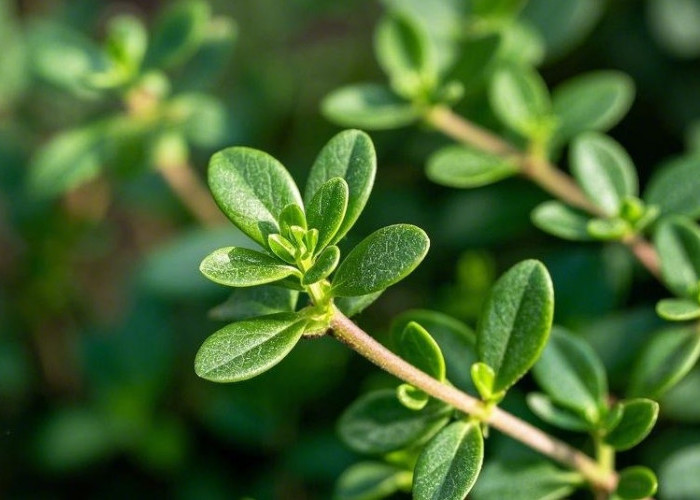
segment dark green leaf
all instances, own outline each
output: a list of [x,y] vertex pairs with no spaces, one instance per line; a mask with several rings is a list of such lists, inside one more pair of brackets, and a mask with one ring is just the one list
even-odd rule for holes
[[298,297],[298,292],[276,286],[267,285],[263,286],[235,289],[227,301],[212,309],[208,314],[212,319],[230,322],[282,312],[294,312]]
[[383,291],[379,291],[374,293],[355,297],[338,297],[333,300],[335,304],[346,316],[351,317],[363,311],[367,307],[377,300]]
[[667,162],[661,166],[650,180],[644,195],[645,201],[651,205],[657,205],[661,210],[662,214],[682,214],[694,219],[700,217],[700,198],[697,194],[700,190],[700,155],[690,155]]
[[489,296],[478,328],[477,339],[477,349],[479,360],[490,366],[497,373],[493,391],[506,390],[528,371],[536,361],[547,341],[552,323],[554,298],[551,279],[544,265],[534,260],[526,260],[514,266],[497,281]]
[[662,274],[667,285],[677,295],[692,299],[697,299],[700,288],[700,228],[693,222],[683,217],[678,216],[663,220],[658,226],[655,235],[654,243],[660,259]]
[[573,472],[560,470],[549,462],[539,461],[523,463],[515,463],[491,461],[486,463],[473,492],[474,498],[480,500],[500,500],[507,499],[530,500],[554,500],[568,498],[583,482],[581,476]]
[[227,286],[240,287],[254,286],[277,281],[294,274],[300,274],[298,270],[294,267],[283,264],[279,261],[263,253],[245,248],[233,247],[225,247],[215,251],[205,258],[200,265],[200,271],[210,280]]
[[518,165],[500,156],[488,153],[468,146],[455,145],[445,147],[432,155],[427,162],[426,174],[429,179],[436,183],[455,188],[471,188],[490,184],[514,175],[519,171]]
[[569,207],[558,201],[549,201],[541,204],[533,210],[531,217],[534,225],[546,232],[564,239],[575,241],[586,241],[591,240],[587,227],[590,217],[583,213],[575,209]]
[[632,448],[642,441],[651,431],[656,422],[658,416],[659,406],[657,402],[647,399],[639,398],[637,399],[625,400],[620,403],[622,410],[622,417],[618,424],[605,436],[605,441],[619,451],[623,451]]
[[352,449],[361,453],[376,454],[386,453],[426,442],[431,437],[448,422],[451,408],[438,400],[433,399],[420,411],[411,410],[400,403],[394,390],[383,390],[366,394],[358,399],[344,412],[339,422],[339,432],[341,437]]
[[429,247],[429,240],[424,231],[415,226],[407,224],[397,224],[382,228],[371,234],[361,242],[351,251],[340,265],[334,277],[332,292],[334,296],[355,296],[364,295],[380,291],[403,279],[417,267],[426,255]]
[[386,497],[400,490],[407,490],[411,488],[412,476],[411,472],[393,465],[377,462],[360,462],[345,470],[338,480],[333,497],[334,500],[378,500]]
[[589,430],[590,424],[578,414],[575,412],[558,406],[546,395],[539,393],[531,393],[527,395],[527,402],[528,406],[539,418],[553,426],[572,431],[581,432]]
[[376,130],[400,128],[411,124],[418,120],[420,115],[413,105],[397,96],[384,86],[376,84],[358,84],[337,89],[327,96],[322,101],[321,109],[324,116],[331,121],[342,126],[359,127],[370,130]]
[[329,246],[322,251],[318,256],[314,265],[305,272],[302,281],[302,285],[310,285],[326,278],[334,271],[340,259],[340,249],[336,246]]
[[316,251],[319,251],[326,247],[335,237],[343,222],[348,207],[349,189],[346,181],[341,178],[331,178],[319,187],[309,202],[307,209],[307,213],[308,223],[310,227],[318,229],[319,235]]
[[228,218],[246,234],[261,245],[266,246],[268,234],[279,233],[280,229],[277,220],[282,209],[291,203],[303,206],[300,194],[293,180],[285,168],[274,158],[261,151],[243,147],[233,147],[222,150],[213,156],[209,164],[209,186],[218,205]]
[[233,323],[221,329],[206,339],[198,351],[195,361],[195,370],[198,376],[216,382],[234,382],[249,379],[271,368],[282,360],[296,344],[303,333],[307,320],[295,313],[282,313]]
[[477,16],[492,19],[510,19],[516,17],[526,2],[523,0],[472,0],[472,13]]
[[[660,469],[660,497],[665,499],[680,500],[697,499],[700,495],[700,476],[697,472],[700,468],[700,445],[696,444],[689,446],[683,447],[666,459]],[[697,397],[696,393],[693,397]]]
[[636,171],[631,159],[624,149],[612,139],[604,135],[593,132],[588,132],[577,137],[571,148],[570,161],[574,176],[588,197],[592,201],[609,215],[617,215],[620,211],[624,197],[637,196],[638,188],[638,183]]
[[655,333],[642,352],[631,375],[628,394],[634,397],[647,397],[655,399],[680,381],[692,368],[700,355],[700,334],[692,327],[677,327],[663,330]]
[[198,0],[182,0],[170,5],[159,17],[154,27],[153,38],[146,56],[146,65],[150,67],[168,67],[181,64],[197,50],[205,36],[208,27],[210,16],[210,6],[206,1]]
[[656,310],[660,317],[672,321],[686,321],[700,318],[700,304],[691,300],[683,299],[663,299],[657,303]]
[[463,500],[472,488],[480,472],[483,460],[484,449],[482,436],[479,423],[459,421],[451,424],[443,429],[426,445],[418,459],[414,472],[413,489],[414,498],[418,500]]
[[399,334],[394,337],[398,355],[405,360],[432,377],[441,381],[445,380],[446,371],[444,359],[439,346],[431,336],[428,331],[419,324],[411,320],[403,329]]
[[629,110],[633,101],[635,92],[634,83],[628,75],[615,71],[598,71],[578,76],[565,82],[556,88],[553,93],[553,110],[558,119],[558,127],[557,134],[563,140],[567,140],[582,132],[591,130],[606,131],[618,123]]
[[648,468],[641,466],[632,466],[621,471],[619,475],[619,482],[615,493],[621,498],[631,500],[642,499],[654,495],[657,489],[657,479],[653,472]]
[[497,56],[501,42],[501,37],[499,33],[487,34],[482,37],[473,39],[472,37],[462,42],[458,53],[458,57],[447,77],[457,79],[467,89],[482,85],[485,78],[489,72]]

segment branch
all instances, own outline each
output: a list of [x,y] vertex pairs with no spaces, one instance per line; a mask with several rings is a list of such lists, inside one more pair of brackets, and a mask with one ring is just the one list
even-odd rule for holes
[[472,397],[456,388],[436,380],[396,355],[374,339],[338,310],[335,308],[331,325],[336,338],[382,369],[461,411],[473,416],[539,452],[579,472],[594,488],[611,492],[615,490],[618,480],[617,473],[604,470],[592,459],[576,449],[497,407],[486,409],[481,401]]

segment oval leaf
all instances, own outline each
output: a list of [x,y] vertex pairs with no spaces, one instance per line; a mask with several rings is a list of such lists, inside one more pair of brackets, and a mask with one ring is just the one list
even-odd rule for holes
[[700,476],[697,472],[700,468],[700,444],[694,444],[689,446],[685,446],[672,454],[664,461],[660,469],[660,497],[667,499],[692,499],[700,497]]
[[235,289],[227,301],[209,311],[209,317],[216,320],[232,322],[250,318],[284,312],[294,312],[298,298],[298,292],[276,286],[267,285],[256,287]]
[[347,182],[341,178],[331,178],[320,186],[310,200],[307,209],[307,216],[309,227],[319,230],[318,242],[316,248],[317,252],[325,248],[334,238],[337,235],[345,217],[348,206],[349,192],[349,188]]
[[441,351],[438,345],[425,328],[411,320],[395,338],[395,343],[399,356],[430,376],[444,382],[445,376],[445,362]]
[[479,360],[490,366],[497,373],[493,388],[494,392],[506,390],[528,371],[538,358],[547,341],[552,324],[554,299],[551,279],[543,264],[534,260],[528,260],[515,265],[497,281],[487,300],[477,333],[477,349]]
[[549,462],[530,459],[526,462],[513,462],[490,460],[486,464],[474,490],[474,498],[481,500],[500,500],[507,499],[550,500],[569,498],[574,491],[584,483],[583,479],[579,474],[559,469]]
[[481,469],[484,451],[482,434],[478,423],[458,421],[451,424],[440,431],[425,447],[419,457],[414,471],[413,490],[414,498],[418,500],[463,500],[471,489],[477,478]]
[[412,476],[411,472],[392,465],[380,462],[361,462],[353,465],[343,472],[337,483],[334,494],[334,500],[367,500],[384,498],[398,491],[410,488]]
[[580,415],[574,412],[558,406],[546,395],[539,393],[531,393],[527,395],[527,404],[531,411],[546,423],[567,430],[579,432],[584,432],[589,430],[590,424],[583,419]]
[[268,234],[280,233],[278,221],[279,214],[288,205],[293,203],[303,206],[300,194],[293,180],[285,168],[273,157],[261,151],[243,147],[231,147],[217,153],[210,159],[208,175],[209,186],[217,203],[226,216],[246,234],[261,245],[266,247]]
[[614,140],[602,134],[591,132],[580,135],[572,144],[570,159],[573,174],[587,196],[592,201],[609,215],[617,215],[620,211],[624,197],[636,196],[638,192],[638,182],[635,168],[627,152]]
[[456,145],[443,148],[431,156],[427,163],[426,174],[431,181],[443,185],[458,188],[468,188],[477,187],[493,183],[516,174],[520,170],[516,164],[500,156],[481,151],[467,146]]
[[647,399],[641,398],[623,401],[620,404],[622,408],[622,417],[618,424],[605,436],[605,441],[619,451],[627,450],[635,446],[639,443],[650,433],[656,422],[658,416],[659,406],[657,402]]
[[376,155],[372,141],[366,133],[356,130],[346,130],[333,137],[323,148],[313,164],[305,190],[305,200],[312,200],[324,184],[331,179],[338,177],[343,179],[347,182],[348,192],[347,208],[341,225],[331,240],[331,244],[340,240],[354,224],[365,206],[370,195],[374,182],[376,171]]
[[377,230],[362,241],[354,248],[340,265],[334,277],[332,292],[334,296],[352,296],[365,295],[385,289],[404,278],[416,268],[426,255],[429,247],[429,240],[424,231],[415,226],[407,224],[397,224]]
[[236,287],[248,287],[278,281],[299,271],[295,268],[281,263],[277,260],[263,253],[245,248],[235,247],[227,247],[216,250],[204,259],[200,265],[200,271],[209,279],[219,284]]
[[321,252],[317,258],[313,266],[307,270],[302,279],[302,285],[310,285],[326,278],[334,271],[340,259],[340,249],[336,246],[330,246]]
[[654,241],[660,260],[662,274],[667,285],[675,293],[680,296],[696,299],[699,291],[700,281],[700,230],[695,223],[683,217],[674,217],[662,221],[657,228]]
[[346,316],[351,317],[363,311],[367,307],[376,301],[381,296],[382,291],[355,297],[339,297],[334,300],[336,307],[342,311]]
[[615,492],[620,498],[630,500],[643,499],[654,495],[657,489],[657,479],[653,472],[648,468],[641,466],[632,466],[621,471],[619,475],[619,481]]
[[549,201],[541,204],[532,211],[531,218],[534,225],[545,232],[564,239],[574,241],[590,241],[591,237],[588,232],[587,227],[590,220],[589,216],[575,209],[569,207],[558,201]]
[[673,160],[662,165],[651,179],[645,192],[644,198],[647,203],[658,206],[663,214],[681,214],[697,220],[700,215],[700,174],[700,155],[690,155]]
[[657,303],[656,310],[660,317],[672,321],[685,321],[700,318],[700,304],[686,299],[663,299]]
[[384,86],[376,84],[357,84],[339,88],[324,98],[321,111],[326,118],[335,123],[342,126],[360,127],[369,130],[378,130],[400,128],[417,121],[420,115],[413,105],[394,94],[391,90]]
[[307,320],[296,314],[281,313],[275,315],[260,317],[231,324],[221,329],[205,340],[195,357],[195,370],[198,376],[216,382],[234,382],[249,379],[269,369],[281,361],[297,343],[303,333]]

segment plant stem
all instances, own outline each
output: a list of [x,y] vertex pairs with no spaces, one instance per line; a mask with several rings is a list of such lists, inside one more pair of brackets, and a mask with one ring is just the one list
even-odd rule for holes
[[[552,195],[570,205],[581,209],[595,216],[605,215],[586,196],[571,177],[545,159],[530,156],[497,135],[461,117],[445,106],[435,106],[426,115],[426,121],[439,131],[457,141],[500,156],[515,158],[519,165],[521,173]],[[661,276],[658,256],[652,245],[639,234],[622,241],[633,253],[644,267],[657,278]]]
[[594,488],[611,492],[615,489],[618,479],[614,471],[604,470],[591,458],[561,441],[545,433],[539,429],[497,407],[486,409],[483,403],[454,387],[443,383],[431,377],[396,355],[374,339],[339,311],[335,309],[330,325],[336,338],[382,369],[403,380],[461,411],[473,416],[539,452],[579,472]]

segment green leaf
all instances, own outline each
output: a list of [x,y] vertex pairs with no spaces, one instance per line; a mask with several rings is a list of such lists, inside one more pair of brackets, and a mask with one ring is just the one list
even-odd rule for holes
[[349,188],[347,183],[344,179],[335,177],[328,180],[322,184],[311,198],[308,204],[307,211],[308,225],[319,230],[319,239],[316,247],[317,251],[321,250],[327,246],[334,238],[337,234],[343,222],[348,206],[349,192]]
[[589,220],[587,227],[587,231],[590,236],[595,239],[605,241],[613,241],[620,240],[630,233],[631,229],[628,222],[618,217],[612,218],[596,218]]
[[369,393],[362,396],[346,409],[339,421],[339,435],[356,452],[371,454],[381,454],[424,443],[449,421],[451,408],[438,400],[433,399],[420,411],[411,410],[399,402],[394,391],[389,389]]
[[298,298],[298,292],[272,285],[261,286],[235,289],[227,301],[209,311],[209,315],[212,319],[230,322],[282,312],[294,312]]
[[494,112],[500,120],[514,130],[527,137],[538,135],[540,129],[543,125],[543,121],[549,117],[551,110],[551,103],[546,85],[539,74],[533,69],[525,66],[515,65],[503,65],[493,74],[489,91],[489,99]]
[[407,126],[417,121],[420,117],[419,111],[410,103],[397,96],[386,87],[378,84],[365,83],[343,87],[334,91],[323,99],[321,106],[322,114],[331,121],[342,126],[359,127],[369,130],[377,130],[392,129]]
[[588,132],[580,135],[576,138],[571,147],[570,160],[572,171],[577,181],[590,200],[610,215],[615,215],[619,214],[624,198],[637,195],[638,189],[638,182],[635,168],[627,152],[614,140],[604,135],[593,132]]
[[266,254],[245,248],[235,247],[225,247],[215,251],[205,258],[200,265],[200,271],[209,279],[217,283],[228,286],[241,287],[254,286],[277,281],[294,274],[299,274],[298,270],[294,267],[283,264]]
[[493,390],[496,392],[508,389],[531,368],[539,356],[547,341],[552,324],[554,299],[551,279],[543,264],[534,260],[528,260],[515,265],[497,281],[487,300],[477,333],[477,349],[479,360],[490,366],[497,373]]
[[[680,449],[667,458],[661,466],[659,475],[660,479],[660,497],[667,499],[676,499],[678,500],[698,498],[700,494],[700,476],[697,472],[700,468],[700,444],[694,444]],[[693,396],[697,397],[697,393]]]
[[619,451],[627,450],[635,446],[643,440],[650,433],[656,422],[659,410],[659,404],[654,401],[642,398],[625,400],[620,403],[622,410],[622,417],[618,424],[605,436],[605,441]]
[[628,395],[634,397],[647,397],[655,399],[679,382],[692,368],[700,355],[700,334],[691,327],[674,327],[657,332],[645,346],[631,374]]
[[474,498],[481,500],[500,500],[507,499],[530,500],[553,500],[567,498],[584,482],[579,474],[558,469],[551,462],[530,460],[526,463],[514,463],[488,460],[473,491]]
[[176,121],[190,144],[207,149],[220,147],[228,143],[231,135],[230,130],[229,115],[225,105],[222,101],[209,94],[192,92],[178,95],[169,101],[168,106],[169,115]]
[[700,218],[700,198],[697,194],[700,190],[700,155],[690,155],[667,162],[657,169],[649,182],[644,195],[645,202],[658,206],[664,215],[673,214],[685,215],[694,219]]
[[423,391],[409,384],[400,384],[397,388],[396,393],[398,400],[405,406],[413,410],[419,410],[423,409],[430,399],[429,395]]
[[533,368],[533,374],[538,384],[552,399],[556,403],[566,408],[582,414],[588,422],[595,423],[599,421],[605,408],[608,389],[606,373],[602,363],[590,345],[580,338],[560,328],[554,328],[551,334],[550,339],[539,360]]
[[314,265],[305,272],[301,283],[306,286],[322,280],[328,277],[336,268],[340,259],[340,249],[336,246],[330,246],[323,250],[318,256]]
[[363,311],[367,307],[376,301],[382,293],[384,291],[381,291],[370,294],[353,297],[338,297],[333,300],[337,308],[341,310],[347,317],[351,317]]
[[700,318],[700,304],[686,299],[663,299],[656,304],[656,311],[660,317],[672,321],[686,321]]
[[412,479],[411,472],[396,466],[379,462],[361,462],[353,465],[343,472],[337,482],[333,498],[335,500],[370,500],[381,499],[401,490],[410,490]]
[[519,170],[518,165],[500,156],[481,151],[468,146],[458,145],[444,147],[429,158],[426,170],[427,177],[434,182],[446,186],[458,188],[469,188],[487,185],[517,174]]
[[458,57],[448,75],[447,79],[454,79],[462,84],[465,88],[470,90],[476,87],[482,86],[485,79],[492,67],[498,56],[498,51],[501,44],[501,35],[497,33],[490,33],[477,38],[471,37],[461,42],[459,46]]
[[494,370],[483,362],[477,362],[472,365],[471,370],[471,378],[479,394],[484,401],[498,401],[505,395],[502,393],[494,394],[493,387],[495,380],[495,374]]
[[242,321],[228,325],[207,338],[200,348],[195,359],[195,370],[198,376],[216,382],[234,382],[249,379],[271,368],[282,360],[297,343],[304,331],[307,320],[296,313],[281,313]]
[[425,447],[419,457],[415,467],[413,485],[413,495],[416,500],[463,500],[471,489],[477,478],[481,469],[484,451],[483,440],[479,423],[459,421],[451,424],[440,431]]
[[548,233],[567,240],[576,241],[590,241],[591,237],[588,232],[587,227],[590,220],[589,216],[582,212],[567,206],[559,201],[549,201],[541,204],[532,211],[531,218],[535,226]]
[[700,20],[700,6],[696,0],[653,0],[647,6],[646,19],[651,29],[651,33],[659,44],[674,57],[690,60],[700,55],[700,35],[696,28]]
[[218,205],[232,222],[251,238],[263,246],[267,246],[267,235],[280,232],[278,217],[283,208],[292,203],[303,206],[302,200],[294,181],[282,164],[264,152],[244,147],[231,147],[217,153],[210,159],[208,180],[211,191]]
[[654,495],[657,489],[658,483],[656,477],[652,471],[646,467],[640,466],[634,466],[623,469],[619,474],[619,481],[615,492],[620,498],[632,500],[641,499]]
[[445,362],[439,346],[431,336],[429,332],[418,323],[411,321],[394,338],[395,345],[399,356],[430,376],[441,381],[445,380],[446,373]]
[[672,291],[678,295],[693,300],[697,299],[700,288],[700,228],[693,222],[683,217],[678,216],[664,220],[659,224],[655,233],[654,243],[659,256],[662,274],[665,282]]
[[516,17],[519,12],[525,4],[525,0],[472,0],[472,14],[481,17],[492,19],[510,19]]
[[120,15],[111,19],[108,26],[108,31],[106,43],[106,50],[113,61],[127,69],[130,72],[136,72],[140,66],[145,55],[148,43],[148,34],[142,21],[134,15]]
[[[346,130],[333,137],[320,152],[313,165],[307,181],[305,192],[305,199],[311,206],[317,194],[330,179],[341,178],[347,182],[348,193],[347,206],[342,223],[337,231],[331,238],[330,243],[335,244],[347,233],[354,224],[365,207],[373,186],[376,173],[376,155],[372,141],[367,134],[358,130]],[[334,211],[339,212],[343,194],[338,191],[342,189],[336,183],[326,188],[328,193],[320,196],[329,197],[329,202],[335,205]],[[339,215],[326,214],[322,217],[314,217],[315,221],[331,219]],[[319,211],[325,207],[325,200],[321,199],[316,202],[319,206]],[[321,241],[321,228],[319,228],[319,241]]]
[[375,231],[354,247],[337,269],[333,282],[332,295],[337,296],[354,296],[370,294],[384,289],[403,279],[417,267],[426,255],[429,247],[429,240],[424,231],[415,226],[407,224],[396,224]]
[[566,141],[582,132],[595,130],[604,132],[616,125],[628,112],[634,99],[635,89],[633,80],[626,74],[616,71],[596,71],[576,77],[561,84],[554,90],[552,99],[554,113],[558,120],[558,126],[557,134],[561,140]]
[[307,230],[307,221],[303,209],[295,203],[293,203],[284,207],[280,213],[279,220],[280,227],[284,230],[285,226],[288,231],[291,226],[297,226]]
[[547,395],[540,393],[531,393],[527,395],[527,403],[532,412],[545,422],[557,427],[567,430],[578,432],[588,431],[591,425],[577,413],[573,411],[558,406]]
[[179,65],[194,54],[199,47],[207,32],[211,13],[209,4],[205,1],[199,0],[181,0],[171,5],[158,16],[153,32],[153,37],[146,56],[146,66],[151,67],[169,67]]

